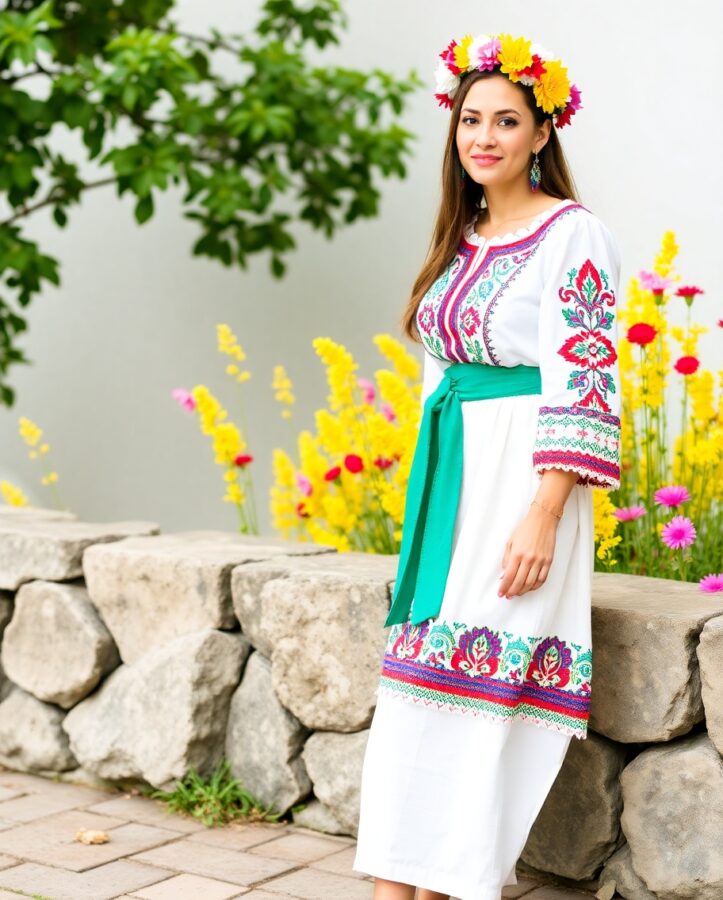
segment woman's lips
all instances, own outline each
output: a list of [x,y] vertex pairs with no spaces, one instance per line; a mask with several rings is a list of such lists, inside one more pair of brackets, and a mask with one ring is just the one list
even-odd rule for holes
[[500,161],[500,157],[491,157],[473,156],[472,158],[475,163],[481,166],[489,166],[493,165],[497,162]]

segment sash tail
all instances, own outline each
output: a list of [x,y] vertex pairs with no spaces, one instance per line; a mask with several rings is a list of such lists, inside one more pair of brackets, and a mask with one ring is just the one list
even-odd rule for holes
[[531,366],[502,367],[476,363],[454,363],[446,368],[440,384],[425,402],[407,488],[399,563],[390,610],[383,627],[411,620],[414,625],[439,615],[451,559],[453,538],[461,487],[463,466],[463,415],[460,401],[526,394],[541,393],[540,368]]

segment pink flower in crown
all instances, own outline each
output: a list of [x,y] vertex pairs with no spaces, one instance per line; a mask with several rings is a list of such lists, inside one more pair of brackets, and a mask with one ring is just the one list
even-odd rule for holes
[[699,582],[699,589],[704,592],[711,593],[723,591],[723,573],[714,574],[713,572],[701,578]]
[[372,405],[374,402],[376,394],[374,383],[366,379],[360,377],[357,381],[358,386],[363,390],[363,402],[368,405]]
[[575,114],[578,109],[582,108],[581,99],[581,93],[578,87],[573,84],[570,89],[570,98],[564,109],[555,119],[555,125],[559,128],[569,124],[571,117]]
[[501,44],[499,38],[493,38],[472,49],[470,56],[473,65],[482,71],[491,71],[498,63],[497,57],[501,48]]
[[413,659],[417,658],[422,649],[424,641],[430,626],[429,621],[419,624],[415,624],[405,623],[398,637],[392,646],[391,653],[400,659]]
[[470,306],[461,313],[461,325],[464,332],[469,336],[475,333],[480,324],[480,319],[477,311],[474,307]]
[[501,649],[501,643],[497,634],[486,627],[471,629],[460,636],[458,648],[454,652],[451,659],[451,665],[453,669],[464,672],[471,676],[492,675],[497,671]]
[[456,59],[454,50],[457,45],[457,40],[452,40],[446,49],[439,54],[442,59],[451,72],[457,76],[462,72],[456,63]]

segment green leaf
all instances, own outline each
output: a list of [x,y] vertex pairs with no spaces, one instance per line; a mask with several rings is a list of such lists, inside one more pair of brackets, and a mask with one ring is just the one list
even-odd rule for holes
[[134,212],[136,220],[140,224],[142,224],[152,217],[154,210],[154,205],[152,195],[149,193],[141,198],[136,204]]

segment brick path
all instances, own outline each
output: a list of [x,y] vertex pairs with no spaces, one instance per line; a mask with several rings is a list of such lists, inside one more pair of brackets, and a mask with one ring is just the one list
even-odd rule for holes
[[[352,871],[354,838],[327,835],[284,823],[236,824],[211,830],[193,818],[169,813],[161,802],[0,769],[0,900],[14,900],[27,895],[52,900],[102,900],[120,898],[139,900],[223,900],[240,897],[250,900],[283,900],[288,897],[315,900],[372,900],[373,878]],[[506,890],[504,897],[531,900],[590,900],[591,894],[520,878],[518,884]],[[79,828],[107,831],[110,840],[103,844],[86,845],[73,840]]]

